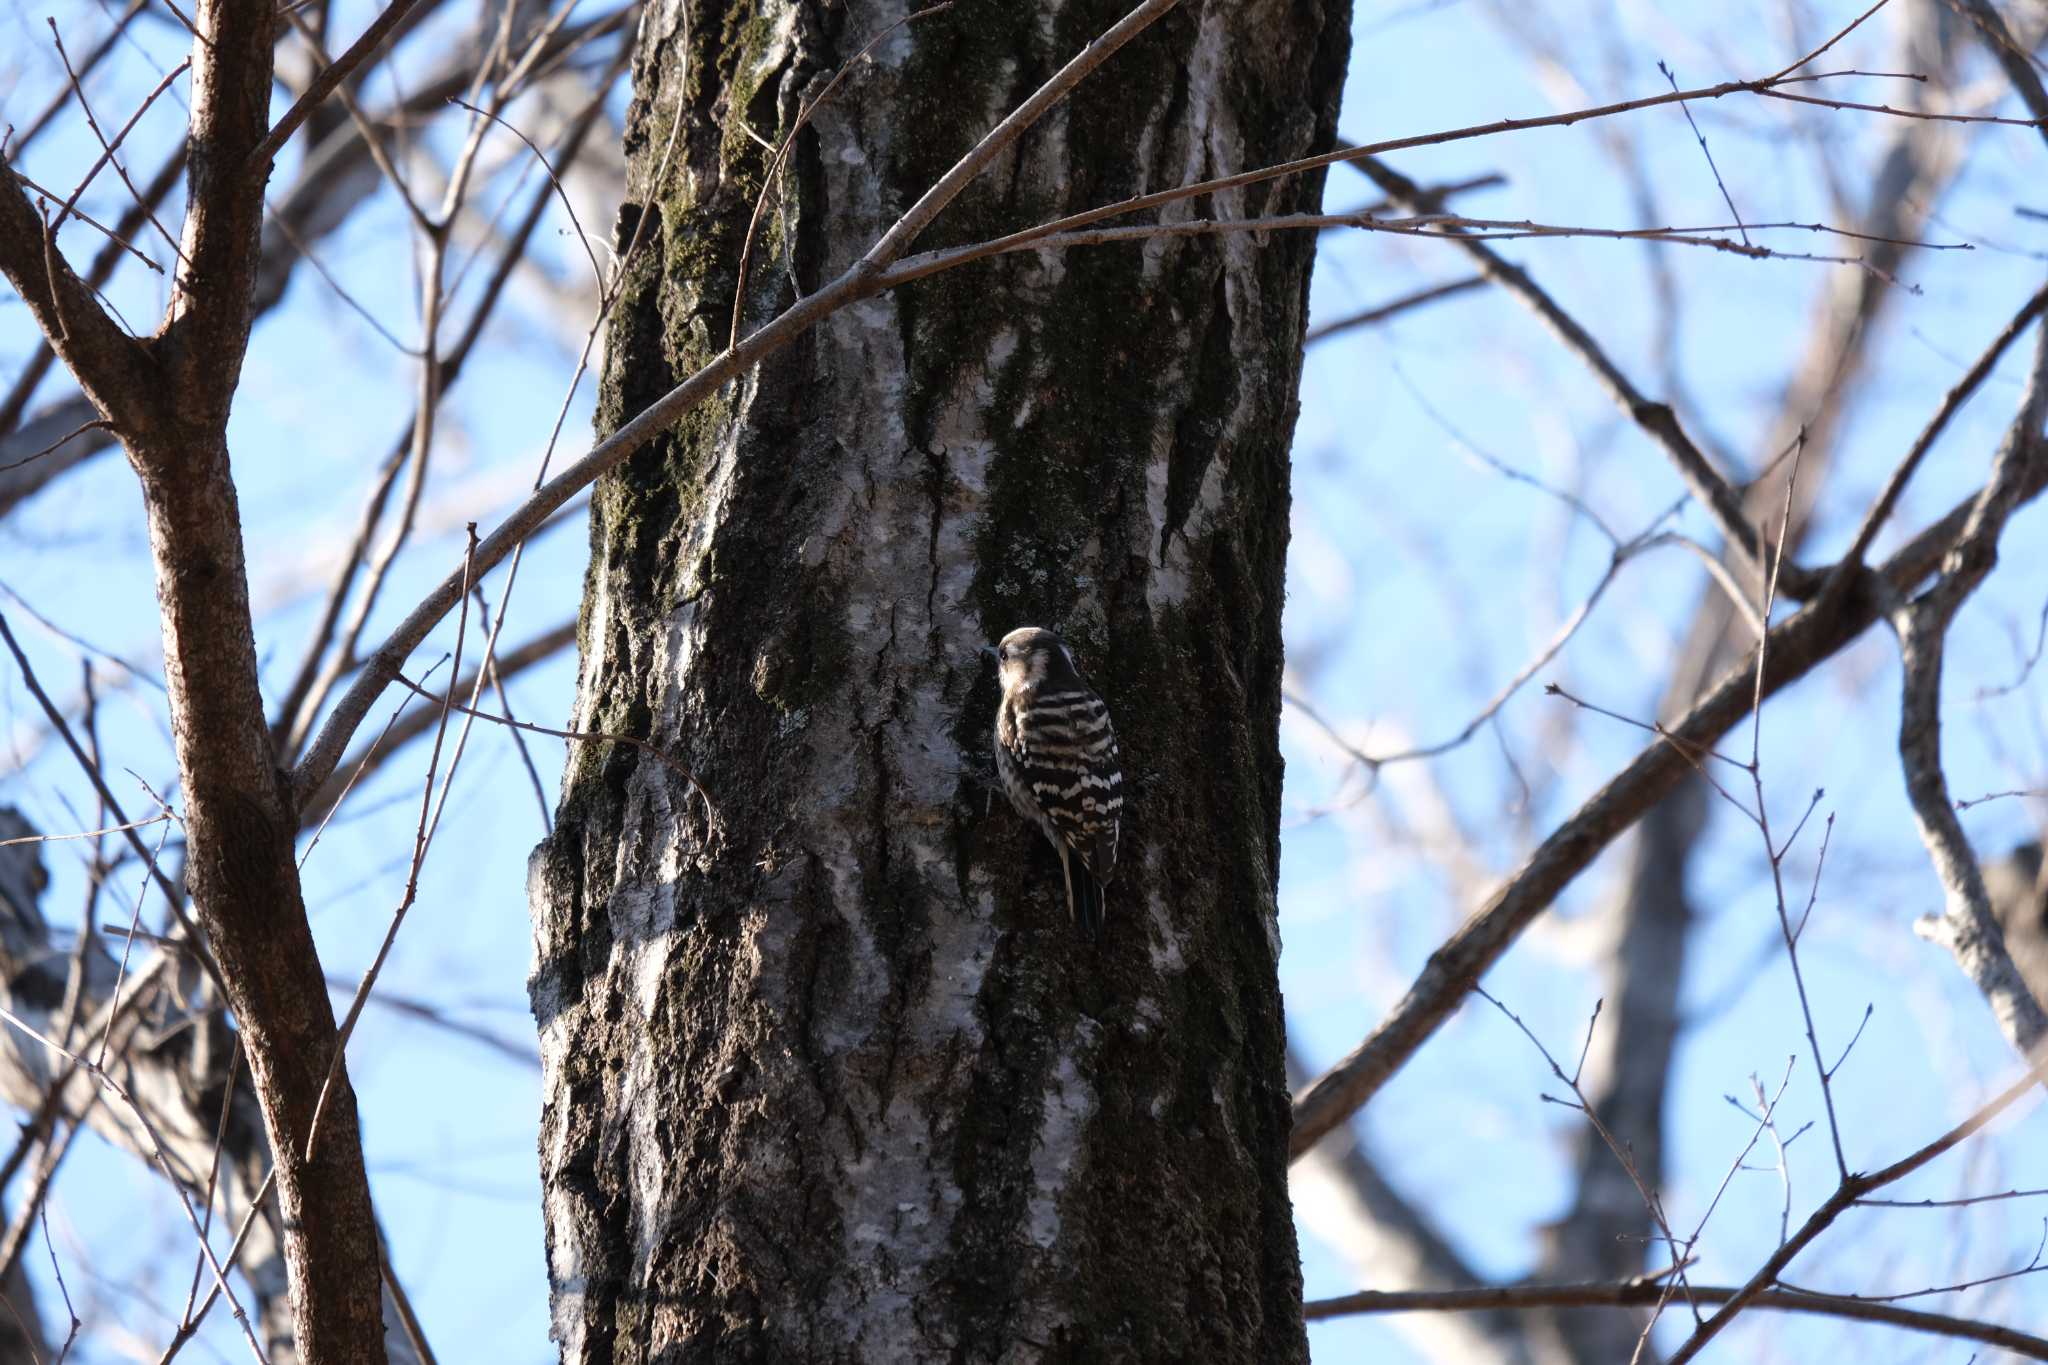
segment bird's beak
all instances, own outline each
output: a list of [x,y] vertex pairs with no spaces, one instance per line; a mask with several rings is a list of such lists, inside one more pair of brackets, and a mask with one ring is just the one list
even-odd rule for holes
[[980,647],[979,652],[981,656],[994,662],[998,657],[996,646],[985,644]]

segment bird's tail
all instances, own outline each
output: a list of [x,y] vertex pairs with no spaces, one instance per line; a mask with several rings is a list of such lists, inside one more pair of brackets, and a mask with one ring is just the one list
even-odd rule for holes
[[1062,863],[1071,917],[1080,935],[1092,942],[1099,942],[1104,918],[1104,887],[1082,859],[1062,846]]

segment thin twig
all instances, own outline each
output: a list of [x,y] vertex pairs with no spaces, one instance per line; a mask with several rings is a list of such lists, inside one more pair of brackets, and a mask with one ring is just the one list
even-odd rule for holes
[[[314,1157],[322,1118],[335,1080],[342,1066],[348,1041],[408,911],[417,896],[418,881],[431,838],[429,819],[437,769],[451,705],[444,702],[423,788],[419,820],[405,888],[375,957],[366,971],[337,1032],[335,1045],[309,1125],[304,1156],[309,1163]],[[467,624],[468,584],[473,581],[476,542],[475,525],[467,527],[468,541],[463,564],[464,589],[460,601],[454,655],[457,672]]]
[[[238,1032],[230,1052],[230,1064],[222,1095],[202,1202],[204,1211],[202,1236],[210,1237],[218,1186],[220,1168],[244,1049]],[[181,1321],[190,1321],[203,1278],[204,1257],[196,1257]]]
[[436,1365],[436,1357],[428,1345],[410,1301],[397,1277],[390,1260],[388,1249],[380,1237],[379,1248],[381,1278],[389,1295],[401,1329],[421,1365]]
[[1545,694],[1558,697],[1576,707],[1657,736],[1683,754],[1690,763],[1697,765],[1709,758],[1745,771],[1747,766],[1745,762],[1713,748],[1697,748],[1692,746],[1670,727],[1661,722],[1643,721],[1581,698],[1559,684],[1551,683],[1545,686]]
[[1788,221],[1746,224],[1617,228],[1508,219],[1485,219],[1436,213],[1390,218],[1364,213],[1299,213],[1249,218],[1197,218],[1115,227],[1089,227],[1047,236],[1036,236],[994,249],[981,244],[936,250],[907,257],[884,273],[882,285],[891,289],[965,264],[1020,251],[1066,250],[1078,247],[1148,242],[1153,240],[1281,231],[1348,229],[1463,242],[1580,238],[1638,241],[1705,248],[1756,259],[1855,265],[1900,288],[1915,289],[1863,257],[1793,252],[1717,235],[1742,225],[1745,229],[1798,231],[1928,250],[1973,251],[1972,243],[1907,242],[1865,234],[1827,224]]
[[0,466],[0,473],[24,466],[53,453],[72,440],[92,430],[113,430],[111,423],[103,419],[97,419],[78,426],[57,440],[26,456]]
[[[44,690],[6,621],[4,613],[0,613],[0,641],[5,643],[46,716],[112,814],[136,855],[147,860],[150,854],[137,833],[140,824],[130,821],[118,799],[114,796],[97,764],[86,755],[65,719]],[[175,888],[158,868],[154,877],[191,950],[224,1000],[229,998],[215,961],[186,912]]]
[[1929,1209],[1938,1208],[1965,1207],[1985,1203],[2048,1196],[2048,1188],[2017,1189],[1982,1195],[1960,1197],[1955,1199],[1892,1200],[1868,1198],[1857,1201],[1862,1205],[1870,1206]]
[[[1870,1303],[1894,1303],[1913,1299],[1960,1292],[1986,1285],[2042,1273],[2048,1270],[2048,1262],[2043,1259],[2044,1251],[2048,1251],[2048,1221],[2044,1221],[2043,1236],[2027,1263],[2009,1270],[1949,1284],[1885,1295],[1841,1294],[1835,1296]],[[1787,1292],[1804,1295],[1813,1295],[1825,1293],[1781,1280],[1779,1287]]]
[[[433,726],[435,720],[430,712],[415,712],[405,717],[400,715],[413,699],[407,696],[379,736],[360,746],[337,768],[337,774],[301,804],[301,817],[307,823],[319,817],[323,826],[346,795],[347,789]],[[576,623],[572,618],[492,659],[492,674],[502,680],[551,658],[576,642]],[[474,690],[476,675],[454,682],[452,696]],[[344,771],[351,773],[346,787],[341,783],[338,774]],[[429,681],[439,662],[420,681]]]
[[1973,798],[1955,800],[1955,808],[1960,812],[1992,801],[2015,798],[2030,798],[2048,796],[2048,788],[2020,788],[1989,793]]
[[[539,807],[544,834],[552,835],[552,815],[544,783],[523,732],[514,726],[510,736],[531,784]],[[485,657],[479,673],[486,675],[497,695],[500,713],[508,721],[516,721],[502,674],[493,658]],[[479,585],[472,590],[487,637],[492,635],[490,610]]]
[[[1737,225],[1745,245],[1749,242],[1747,231],[1743,229],[1740,212],[1736,207],[1712,157],[1711,151],[1690,110],[1685,104],[1681,103],[1680,108],[1699,145],[1720,193]],[[1660,59],[1656,65],[1674,91],[1678,90],[1678,84],[1670,67]]]
[[[442,1008],[429,1002],[393,994],[388,990],[372,995],[370,1002],[378,1008],[415,1019],[460,1038],[471,1041],[536,1073],[540,1068],[540,1060],[532,1047],[513,1042],[485,1028],[449,1018]],[[348,990],[352,987],[343,977],[328,975],[328,985],[336,991]]]
[[[107,239],[109,245],[126,252],[154,273],[160,275],[164,273],[164,267],[139,249],[115,228],[110,228],[82,210],[74,208],[70,216],[94,229]],[[43,185],[17,169],[13,172],[20,183],[47,199],[62,200],[65,196]],[[131,205],[131,210],[147,215],[151,212],[146,200]]]
[[[1365,144],[1142,195],[1050,220],[1005,236],[960,249],[948,265],[1014,251],[1044,239],[1086,228],[1102,221],[1312,171],[1343,162],[1362,161],[1398,151],[1541,128],[1562,126],[1670,104],[1718,99],[1739,94],[1765,95],[1778,83],[1827,79],[1848,73],[1825,73],[1808,77],[1784,77],[1724,82],[1714,86],[1675,92],[1529,118],[1508,119]],[[1902,117],[1929,117],[1902,110],[1884,111]],[[1942,116],[1967,121],[1993,121],[1969,116]],[[2032,120],[2007,120],[2031,125]]]
[[[229,1269],[234,1268],[246,1243],[248,1237],[273,1187],[277,1175],[274,1163],[258,1187],[250,1202],[222,1264]],[[197,1310],[182,1324],[159,1360],[159,1365],[169,1365],[185,1343],[193,1337],[220,1296],[222,1283],[217,1280],[209,1286],[207,1295]]]
[[104,1065],[121,997],[121,990],[126,978],[133,944],[140,922],[140,918],[164,843],[170,832],[171,823],[166,821],[145,870],[142,883],[137,891],[131,922],[110,997],[111,1003],[106,1029],[101,1038],[95,1065]]
[[143,206],[149,220],[170,245],[174,253],[189,266],[178,240],[164,228],[115,155],[129,133],[153,104],[191,64],[189,57],[164,75],[110,142],[106,138],[91,110],[64,48],[54,19],[45,16],[57,49],[89,127],[103,148],[102,153],[64,204],[49,232],[52,239],[75,208],[76,202],[104,166],[111,163],[137,204]]
[[399,354],[409,358],[418,358],[419,351],[403,342],[388,328],[334,276],[309,243],[304,240],[285,215],[277,212],[266,197],[265,208],[269,221],[292,248],[309,265],[336,296]]
[[[328,803],[313,834],[299,860],[299,865],[302,871],[331,820],[349,794],[365,773],[372,757],[390,734],[409,706],[411,698],[404,698],[394,710],[383,731],[364,754],[332,801]],[[441,665],[438,661],[428,672],[428,676]],[[306,810],[301,810],[301,819],[308,818]]]
[[61,1365],[78,1336],[83,1324],[71,1299],[52,1240],[49,1235],[47,1216],[47,1199],[37,1205],[38,1218],[43,1232],[53,1274],[63,1300],[69,1322],[67,1335],[57,1357],[57,1365]]
[[1859,111],[1940,123],[1999,125],[2040,129],[2047,125],[2039,118],[2019,118],[1990,115],[1947,113],[1897,108],[1892,105],[1829,99],[1773,88],[1758,90],[1759,95],[1769,98],[1819,106],[1840,111]]
[[1823,43],[1796,62],[1776,73],[1772,80],[1780,80],[1792,75],[1812,63],[1854,32],[1886,5],[1890,0],[1875,0],[1872,4],[1847,25],[1836,32]]
[[[74,77],[74,82],[81,82],[91,74],[125,34],[127,27],[149,0],[130,0],[123,12],[115,18],[113,25],[94,45],[79,62]],[[49,126],[71,97],[71,88],[67,88],[57,93],[37,116],[33,118],[17,137],[10,136],[0,147],[0,159],[17,160],[33,141]]]
[[1566,1101],[1545,1094],[1543,1099],[1580,1112],[1628,1176],[1656,1227],[1671,1259],[1671,1265],[1659,1275],[1670,1275],[1674,1283],[1684,1282],[1684,1268],[1689,1262],[1690,1248],[1679,1241],[1669,1223],[1658,1194],[1652,1190],[1639,1169],[1630,1148],[1603,1121],[1581,1087],[1580,1077],[1604,1001],[1596,1001],[1588,1022],[1585,1044],[1574,1072],[1568,1076],[1545,1045],[1518,1015],[1482,987],[1473,990],[1515,1025],[1541,1055],[1555,1078],[1569,1089],[1574,1099]]
[[451,97],[450,102],[509,131],[525,145],[539,163],[559,198],[590,264],[596,286],[602,291],[605,286],[605,275],[590,245],[590,241],[577,216],[573,205],[556,171],[543,151],[518,127],[494,112],[476,106],[458,97]]
[[[1774,902],[1815,1071],[1818,1078],[1839,1176],[1845,1180],[1849,1174],[1832,1092],[1832,1075],[1823,1055],[1798,952],[1798,936],[1792,924],[1783,880],[1783,860],[1791,845],[1789,837],[1782,845],[1773,843],[1761,763],[1761,725],[1769,639],[1768,634],[1759,642],[1755,672],[1755,698],[1750,712],[1752,746],[1748,766],[1755,803],[1751,816],[1763,840],[1773,882]],[[1789,538],[1796,486],[1805,442],[1799,441],[1785,489],[1778,540],[1772,558],[1762,615],[1767,621],[1775,603],[1779,578]],[[1815,805],[1822,793],[1815,791]]]
[[216,1284],[229,1303],[258,1365],[267,1365],[268,1357],[255,1338],[250,1319],[227,1282],[225,1269],[213,1254],[181,1181],[171,1165],[160,1136],[144,1110],[122,1086],[100,1067],[49,1039],[6,1007],[0,1005],[0,1018],[46,1048],[86,1071],[131,1114],[149,1142],[152,1158],[171,1187],[213,1270]]
[[435,694],[400,674],[396,682],[431,703],[496,724],[575,742],[603,742],[621,744],[646,753],[685,781],[703,802],[713,827],[722,827],[722,819],[708,792],[688,767],[651,742],[634,736],[604,732],[563,730],[515,720],[454,702],[448,696]]
[[2037,1072],[2028,1072],[1964,1120],[1928,1144],[1875,1173],[1850,1175],[1842,1179],[1836,1190],[1776,1252],[1669,1358],[1670,1365],[1686,1365],[1737,1315],[1774,1285],[1783,1269],[1845,1210],[1870,1193],[1902,1179],[1974,1134],[2040,1083]]
[[[1610,1284],[1524,1285],[1460,1289],[1363,1292],[1305,1303],[1304,1319],[1316,1321],[1356,1314],[1403,1312],[1465,1312],[1492,1309],[1538,1309],[1568,1307],[1634,1307],[1654,1304],[1663,1291],[1658,1281],[1643,1279]],[[1751,1297],[1751,1307],[1879,1323],[1950,1338],[1979,1341],[2036,1360],[2048,1360],[2048,1339],[1980,1320],[1899,1308],[1836,1297],[1765,1290]],[[1734,1287],[1693,1285],[1691,1292],[1701,1303],[1726,1303],[1742,1291]]]
[[[1776,1137],[1775,1113],[1789,1085],[1797,1061],[1796,1056],[1788,1057],[1786,1069],[1775,1092],[1767,1096],[1758,1078],[1752,1073],[1750,1080],[1758,1102],[1758,1113],[1750,1114],[1731,1096],[1725,1096],[1729,1103],[1755,1121],[1755,1127],[1748,1141],[1734,1159],[1685,1244],[1688,1256],[1699,1243],[1705,1228],[1737,1173],[1743,1169],[1749,1154],[1766,1133]],[[1780,1169],[1783,1174],[1784,1143],[1779,1142]],[[1785,1189],[1789,1200],[1789,1179]]]
[[90,839],[96,840],[107,834],[145,828],[170,820],[171,816],[165,812],[138,822],[108,826],[97,829],[57,835],[30,835],[0,840],[0,847]]

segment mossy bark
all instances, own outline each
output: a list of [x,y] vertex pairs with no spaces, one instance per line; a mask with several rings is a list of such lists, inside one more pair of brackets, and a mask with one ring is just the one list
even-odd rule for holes
[[[1312,239],[1277,233],[1016,255],[928,280],[834,316],[600,483],[594,501],[575,727],[645,735],[698,775],[716,815],[671,768],[624,747],[578,746],[556,829],[533,858],[534,999],[547,1075],[541,1151],[556,1335],[566,1360],[1301,1360],[1305,1355],[1285,1156],[1289,1118],[1276,965],[1281,635],[1289,460]],[[904,6],[678,0],[646,15],[627,139],[633,175],[620,235],[643,237],[611,336],[598,425],[612,430],[724,344],[747,219],[774,144],[842,62]],[[1118,55],[976,183],[919,245],[971,240],[1066,210],[1328,147],[1349,34],[1344,0],[1190,0]],[[744,320],[753,326],[839,272],[998,117],[1123,12],[1116,0],[965,0],[886,39],[798,137],[754,249]],[[1061,628],[1116,717],[1130,801],[1103,945],[1081,943],[1066,921],[1056,859],[991,790],[994,677],[978,648],[1020,623]],[[1176,209],[1233,218],[1313,207],[1319,176]]]

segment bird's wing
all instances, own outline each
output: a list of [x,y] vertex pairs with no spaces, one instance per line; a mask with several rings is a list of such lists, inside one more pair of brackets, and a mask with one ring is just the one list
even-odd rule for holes
[[1018,717],[1019,760],[1026,783],[1065,843],[1076,851],[1097,879],[1106,882],[1114,863],[1122,796],[1118,747],[1105,705],[1092,692],[1076,691],[1040,697]]

